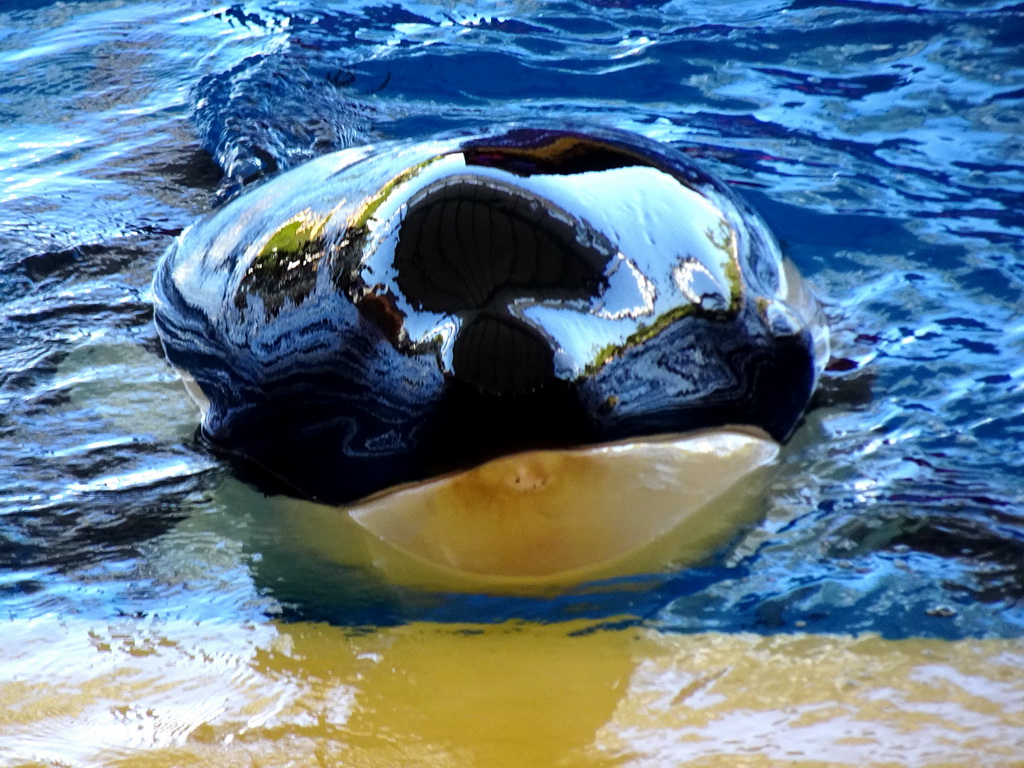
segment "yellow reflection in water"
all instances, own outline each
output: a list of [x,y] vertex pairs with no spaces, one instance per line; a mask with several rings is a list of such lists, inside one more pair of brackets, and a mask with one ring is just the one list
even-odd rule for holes
[[857,765],[1020,765],[1024,745],[1024,640],[883,640],[874,636],[664,634],[650,628],[604,629],[585,624],[438,625],[421,623],[360,633],[319,624],[284,625],[135,621],[103,626],[47,619],[6,623],[0,673],[0,763],[7,765],[203,766],[456,766],[460,767]]

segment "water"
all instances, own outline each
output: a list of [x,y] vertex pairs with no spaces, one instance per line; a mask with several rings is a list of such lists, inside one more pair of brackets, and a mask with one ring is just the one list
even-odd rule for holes
[[[136,749],[215,742],[227,749],[244,728],[305,728],[294,703],[340,693],[316,688],[321,670],[278,647],[289,636],[360,646],[350,653],[379,654],[365,629],[454,623],[589,618],[615,627],[658,626],[658,654],[699,654],[686,638],[716,638],[738,654],[770,653],[806,632],[848,658],[868,658],[857,635],[894,643],[906,664],[947,663],[965,677],[968,656],[1003,666],[979,673],[984,689],[957,688],[996,701],[1006,723],[987,731],[993,764],[1022,744],[1024,693],[1006,681],[1021,677],[1024,596],[1024,6],[997,2],[727,2],[249,3],[211,8],[199,3],[3,1],[0,16],[0,538],[0,634],[20,668],[4,680],[77,680],[62,660],[113,647],[124,663],[152,655],[151,685],[177,683],[157,697],[156,715],[113,708],[111,731],[80,732],[63,751],[51,747],[66,714],[51,701],[0,740],[0,760],[89,762],[108,737],[126,761]],[[835,357],[814,410],[786,449],[761,521],[704,566],[652,578],[646,588],[569,595],[553,600],[418,595],[382,585],[369,576],[311,563],[282,570],[271,554],[279,533],[271,510],[193,439],[198,413],[161,357],[147,298],[153,265],[174,236],[197,217],[260,177],[348,143],[534,118],[588,118],[679,145],[745,194],[828,303]],[[197,707],[203,677],[259,687],[257,669],[282,685],[278,663],[292,670],[289,705],[234,731],[231,703]],[[849,750],[852,762],[956,760],[956,752]],[[717,752],[659,751],[650,745],[684,725],[647,723],[647,759],[654,765]],[[134,687],[89,679],[110,697],[142,697]],[[259,709],[257,693],[235,690],[239,712]],[[150,729],[137,739],[121,738],[131,724]],[[765,735],[759,754],[782,756]]]

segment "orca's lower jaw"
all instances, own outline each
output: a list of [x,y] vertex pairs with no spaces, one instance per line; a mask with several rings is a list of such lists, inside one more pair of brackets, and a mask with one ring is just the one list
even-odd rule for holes
[[315,541],[332,557],[342,556],[338,541],[345,540],[349,557],[360,558],[392,583],[450,591],[522,592],[558,590],[591,581],[653,574],[703,561],[761,513],[758,498],[767,471],[780,447],[757,430],[728,428],[566,450],[536,450],[504,456],[462,472],[451,473],[429,481],[397,487],[340,509],[316,508],[301,523],[315,530]]

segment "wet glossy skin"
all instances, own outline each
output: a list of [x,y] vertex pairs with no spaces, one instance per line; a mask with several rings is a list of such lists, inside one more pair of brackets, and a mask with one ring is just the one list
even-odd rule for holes
[[162,263],[155,280],[157,323],[170,361],[191,376],[206,403],[202,430],[213,444],[255,460],[304,494],[332,502],[352,500],[400,482],[417,480],[517,450],[578,445],[734,423],[758,426],[780,441],[794,429],[813,391],[821,350],[815,348],[813,315],[800,303],[773,238],[753,211],[679,152],[630,133],[519,128],[488,136],[352,149],[318,159],[249,191],[185,233]]

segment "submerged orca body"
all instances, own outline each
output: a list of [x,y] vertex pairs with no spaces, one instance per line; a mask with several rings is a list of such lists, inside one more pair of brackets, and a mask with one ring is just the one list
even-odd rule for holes
[[353,148],[319,158],[246,192],[183,234],[162,261],[155,278],[156,321],[169,360],[186,374],[204,410],[202,428],[209,442],[263,465],[309,498],[339,503],[521,450],[578,446],[733,424],[756,426],[781,442],[793,431],[812,394],[823,356],[818,315],[761,219],[723,185],[676,150],[630,133],[603,129],[512,128],[484,135]]

